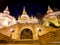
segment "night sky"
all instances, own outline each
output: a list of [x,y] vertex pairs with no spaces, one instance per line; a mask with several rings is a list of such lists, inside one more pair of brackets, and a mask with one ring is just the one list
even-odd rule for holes
[[24,5],[25,6],[27,13],[29,16],[33,15],[33,16],[37,15],[38,11],[40,14],[45,14],[47,10],[48,6],[49,5],[50,5],[52,9],[59,9],[60,11],[60,1],[58,0],[0,0],[0,12],[4,12],[3,11],[6,7],[8,4],[9,10],[11,15],[16,17],[17,20],[18,15],[21,15],[23,10]]

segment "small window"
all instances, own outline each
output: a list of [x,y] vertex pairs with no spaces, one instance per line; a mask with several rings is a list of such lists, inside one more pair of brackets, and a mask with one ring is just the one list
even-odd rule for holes
[[38,30],[41,31],[41,29]]

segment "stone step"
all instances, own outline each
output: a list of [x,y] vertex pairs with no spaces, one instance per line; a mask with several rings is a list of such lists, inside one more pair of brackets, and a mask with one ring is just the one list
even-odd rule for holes
[[38,44],[0,44],[1,45],[40,45]]
[[27,41],[29,40],[25,41],[4,41],[1,43],[8,44],[38,44],[40,42],[37,40],[33,40]]

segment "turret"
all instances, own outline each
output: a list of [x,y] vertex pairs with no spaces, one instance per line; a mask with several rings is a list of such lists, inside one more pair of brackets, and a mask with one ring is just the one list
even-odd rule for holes
[[8,9],[8,5],[5,10],[4,9],[3,13],[9,15],[10,13]]
[[26,10],[25,12],[25,8],[24,6],[23,11],[21,17],[22,18],[27,18],[28,20],[29,16],[27,14]]
[[54,12],[53,11],[48,4],[48,9],[47,14]]
[[19,21],[21,18],[19,14],[18,19]]

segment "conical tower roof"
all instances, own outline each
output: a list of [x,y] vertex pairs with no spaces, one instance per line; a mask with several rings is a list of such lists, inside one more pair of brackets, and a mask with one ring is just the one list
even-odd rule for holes
[[51,8],[48,4],[48,10],[51,10]]
[[8,7],[9,6],[7,6],[3,13],[5,13],[9,14],[10,13]]
[[23,9],[22,15],[27,15],[27,12],[25,10],[25,6]]
[[48,9],[47,14],[54,12],[53,11],[49,5],[48,4]]
[[19,14],[18,19],[19,21],[21,18]]
[[24,6],[23,11],[21,17],[22,18],[29,18],[29,15],[28,17],[26,10],[25,12],[25,8]]

